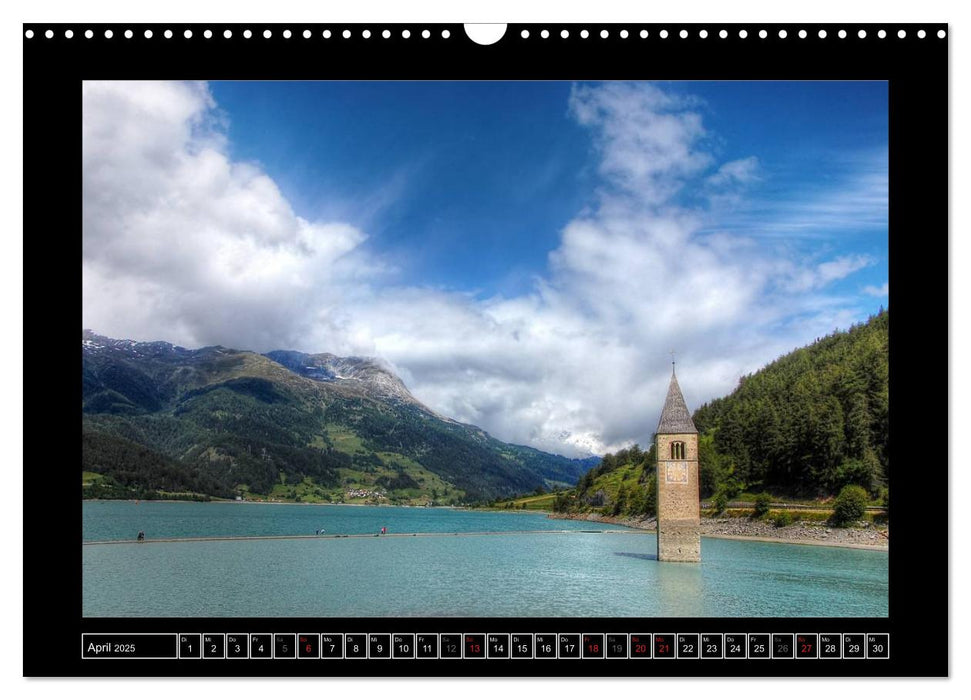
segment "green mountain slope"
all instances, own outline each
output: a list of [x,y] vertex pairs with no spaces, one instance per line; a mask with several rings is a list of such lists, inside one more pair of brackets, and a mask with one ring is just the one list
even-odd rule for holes
[[440,417],[413,398],[397,377],[370,359],[279,352],[263,355],[217,347],[189,350],[162,343],[119,341],[84,332],[82,340],[83,471],[104,475],[121,490],[140,493],[189,491],[221,497],[245,496],[314,501],[336,500],[426,503],[453,503],[493,498],[556,483],[574,483],[590,461],[574,460],[500,442],[479,429]]

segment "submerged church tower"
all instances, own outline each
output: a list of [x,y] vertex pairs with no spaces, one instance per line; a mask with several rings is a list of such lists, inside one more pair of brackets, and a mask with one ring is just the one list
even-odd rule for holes
[[656,434],[657,480],[658,561],[699,562],[701,558],[700,527],[700,504],[698,448],[698,433],[684,400],[673,367],[672,376]]

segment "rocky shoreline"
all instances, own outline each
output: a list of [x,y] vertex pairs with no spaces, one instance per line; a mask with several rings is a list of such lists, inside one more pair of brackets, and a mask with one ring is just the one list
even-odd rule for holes
[[[797,522],[785,527],[776,527],[771,523],[743,518],[701,518],[702,537],[728,538],[732,539],[868,549],[885,550],[889,549],[889,527],[876,527],[869,523],[861,522],[860,527],[844,528],[835,528],[822,523]],[[656,531],[656,518],[643,519],[607,516],[597,513],[575,514],[551,513],[547,516],[554,519],[567,519],[609,523],[637,529]]]

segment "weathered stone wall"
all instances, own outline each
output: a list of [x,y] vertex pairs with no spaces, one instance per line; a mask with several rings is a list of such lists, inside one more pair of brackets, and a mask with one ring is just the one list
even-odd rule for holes
[[[700,485],[698,459],[698,434],[673,434],[669,435],[658,435],[656,439],[658,462],[657,478],[658,532],[658,560],[663,561],[698,562],[701,555],[700,532]],[[685,446],[685,459],[671,460],[671,442],[683,442]]]

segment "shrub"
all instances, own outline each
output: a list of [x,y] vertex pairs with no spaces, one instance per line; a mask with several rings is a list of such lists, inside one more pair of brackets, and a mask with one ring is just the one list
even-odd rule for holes
[[714,495],[711,501],[712,510],[714,515],[719,515],[724,512],[728,504],[729,500],[727,496],[723,491],[720,491]]
[[861,486],[849,485],[843,488],[835,500],[832,521],[834,525],[843,526],[863,518],[867,504],[868,498],[867,493]]
[[771,502],[771,497],[766,493],[764,492],[755,497],[753,516],[755,518],[760,518],[768,514]]
[[737,497],[744,489],[744,484],[735,477],[729,477],[723,484],[721,489],[728,498],[730,500]]
[[639,516],[644,514],[646,509],[646,496],[645,489],[638,484],[634,484],[628,493],[627,508],[627,512],[633,516]]
[[773,525],[778,528],[786,527],[792,524],[793,520],[791,513],[787,510],[783,510],[776,513],[773,518]]
[[619,515],[627,508],[628,495],[626,487],[621,485],[616,495],[611,511],[610,515]]

